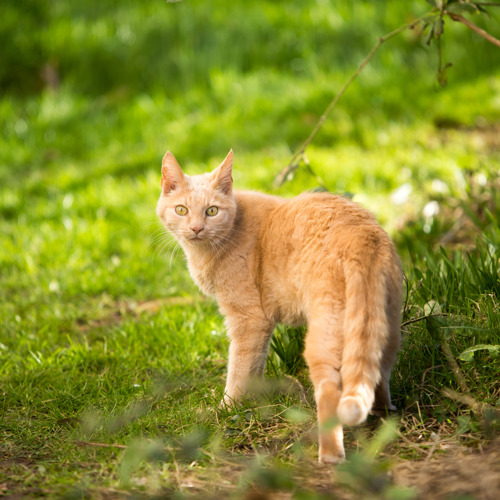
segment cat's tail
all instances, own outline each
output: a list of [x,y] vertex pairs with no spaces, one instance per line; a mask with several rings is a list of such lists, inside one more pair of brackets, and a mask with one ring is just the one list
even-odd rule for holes
[[357,425],[365,420],[372,407],[375,396],[375,389],[381,378],[380,364],[383,353],[389,334],[389,324],[386,311],[388,287],[386,270],[383,269],[381,255],[365,256],[365,262],[355,259],[348,262],[345,269],[346,289],[345,321],[344,328],[344,343],[341,372],[342,384],[342,393],[337,410],[337,415],[341,423],[347,425]]

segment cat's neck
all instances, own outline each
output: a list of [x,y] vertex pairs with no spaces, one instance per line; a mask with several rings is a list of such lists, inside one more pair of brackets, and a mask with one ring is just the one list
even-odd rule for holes
[[219,241],[209,241],[198,244],[194,244],[189,242],[181,244],[189,263],[197,263],[204,264],[204,265],[219,261],[223,258],[228,251],[230,244],[226,241],[223,242]]
[[234,245],[232,241],[228,240],[223,242],[219,241],[198,245],[188,244],[182,245],[187,259],[188,267],[190,274],[203,293],[207,295],[214,296],[216,292],[219,270],[224,266],[223,261],[230,256],[231,249]]

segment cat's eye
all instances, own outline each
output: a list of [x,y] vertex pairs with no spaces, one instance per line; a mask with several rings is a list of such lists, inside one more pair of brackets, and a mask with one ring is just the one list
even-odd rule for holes
[[206,211],[206,214],[209,216],[213,216],[217,215],[218,211],[218,208],[214,206],[210,206]]
[[187,214],[188,213],[188,209],[184,206],[183,205],[179,205],[175,207],[175,213],[182,216]]

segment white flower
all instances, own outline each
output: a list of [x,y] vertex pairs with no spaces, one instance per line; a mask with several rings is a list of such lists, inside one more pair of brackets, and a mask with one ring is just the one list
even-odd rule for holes
[[431,219],[435,216],[440,213],[440,207],[438,202],[434,200],[427,203],[424,207],[422,211],[423,214],[426,219]]
[[397,188],[391,195],[390,198],[393,203],[397,205],[401,205],[408,201],[408,199],[413,189],[410,183],[405,183]]

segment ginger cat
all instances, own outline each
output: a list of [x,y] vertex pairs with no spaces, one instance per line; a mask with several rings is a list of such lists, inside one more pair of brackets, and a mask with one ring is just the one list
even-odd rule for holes
[[370,213],[351,201],[335,195],[306,193],[290,200],[254,192],[233,191],[232,171],[233,155],[232,150],[214,172],[193,176],[184,175],[173,154],[166,152],[162,164],[161,195],[157,205],[157,214],[185,251],[191,276],[204,293],[215,297],[224,316],[230,341],[227,381],[223,402],[231,404],[247,390],[250,379],[263,374],[271,336],[276,323],[307,324],[304,355],[314,387],[319,427],[319,462],[336,464],[345,458],[342,425],[356,425],[364,421],[371,410],[380,412],[396,409],[391,405],[389,387],[390,374],[400,343],[400,312],[402,289],[402,273],[400,263],[392,242]]

